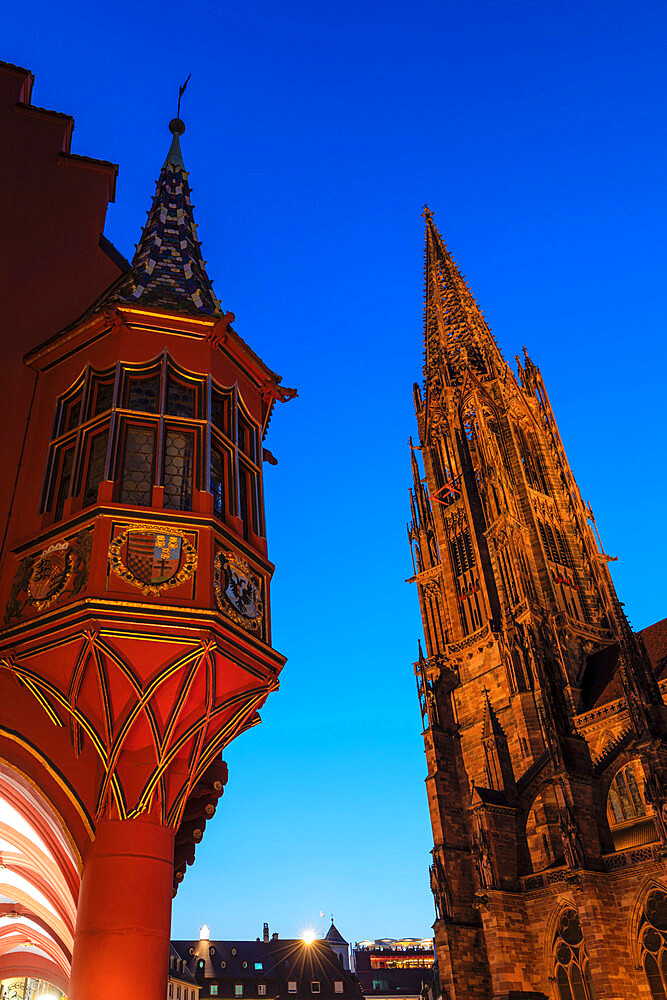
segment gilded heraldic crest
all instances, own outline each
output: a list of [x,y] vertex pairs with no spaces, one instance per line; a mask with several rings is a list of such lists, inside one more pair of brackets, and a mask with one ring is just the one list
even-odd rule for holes
[[39,554],[34,563],[28,581],[26,589],[30,601],[39,611],[50,605],[63,591],[71,574],[73,558],[68,542],[59,542],[50,546]]
[[261,629],[264,609],[261,593],[261,583],[259,578],[253,574],[248,564],[236,554],[229,552],[221,552],[215,557],[214,568],[214,585],[217,604],[222,613],[247,630],[256,632]]
[[109,548],[110,565],[114,573],[134,586],[138,587],[144,595],[159,595],[165,588],[177,586],[191,578],[197,564],[197,556],[195,547],[183,532],[176,528],[142,524],[128,527],[113,539]]
[[85,527],[72,538],[53,543],[48,548],[28,554],[21,559],[13,580],[4,615],[4,623],[8,624],[35,609],[40,612],[59,600],[71,599],[80,593],[87,582],[92,543],[92,531]]

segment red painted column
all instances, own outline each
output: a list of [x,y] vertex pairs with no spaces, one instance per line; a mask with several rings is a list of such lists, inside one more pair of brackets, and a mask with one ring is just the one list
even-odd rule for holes
[[101,820],[97,826],[96,837],[84,862],[73,949],[72,971],[68,996],[72,1000],[110,1000],[117,997],[139,997],[143,1000],[165,1000],[167,985],[172,896],[174,831],[143,817],[131,820]]

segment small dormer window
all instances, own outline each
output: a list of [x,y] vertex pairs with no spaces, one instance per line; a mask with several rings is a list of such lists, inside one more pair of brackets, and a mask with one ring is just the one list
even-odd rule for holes
[[236,984],[235,987],[235,997],[242,997],[243,995],[243,985],[241,984]]
[[311,981],[311,993],[315,994],[319,994],[320,992],[320,981]]
[[344,990],[343,989],[343,981],[336,980],[334,983],[334,989],[336,994],[342,994]]

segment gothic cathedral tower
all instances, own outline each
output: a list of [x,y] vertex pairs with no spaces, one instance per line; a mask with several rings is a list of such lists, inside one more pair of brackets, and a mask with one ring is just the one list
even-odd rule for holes
[[506,363],[473,296],[426,209],[424,389],[414,388],[419,444],[412,446],[412,521],[408,528],[426,641],[416,666],[428,769],[427,786],[434,840],[431,882],[436,904],[435,941],[443,994],[449,1000],[662,998],[666,975],[661,966],[667,923],[665,796],[667,761],[665,714],[658,678],[644,642],[630,630],[595,536],[591,509],[582,499],[566,457],[540,371],[526,353],[516,376]]

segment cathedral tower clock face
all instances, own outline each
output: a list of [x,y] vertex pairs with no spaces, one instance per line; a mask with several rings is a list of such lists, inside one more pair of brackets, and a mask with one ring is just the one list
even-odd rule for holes
[[253,574],[248,564],[238,556],[230,552],[221,552],[216,556],[214,568],[214,585],[217,604],[222,612],[242,627],[250,631],[257,631],[261,629],[264,609],[261,593],[261,583],[258,577]]

